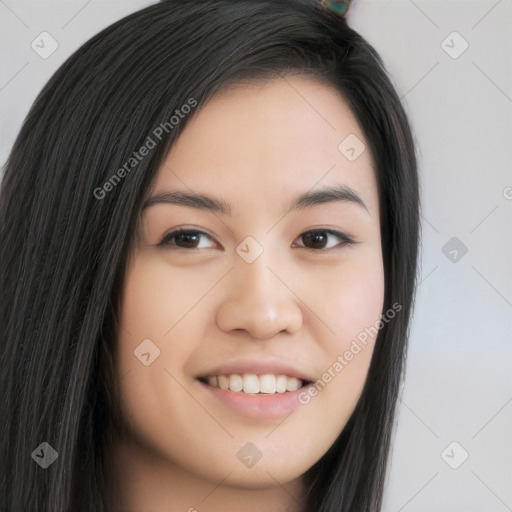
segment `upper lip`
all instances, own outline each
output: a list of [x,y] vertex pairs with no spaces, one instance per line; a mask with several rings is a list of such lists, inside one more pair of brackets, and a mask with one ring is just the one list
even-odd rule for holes
[[247,374],[266,375],[264,374],[284,375],[306,381],[313,381],[314,379],[311,373],[294,365],[272,358],[274,359],[235,359],[226,361],[199,375],[198,378],[202,378],[210,376],[214,376],[236,374],[242,375]]

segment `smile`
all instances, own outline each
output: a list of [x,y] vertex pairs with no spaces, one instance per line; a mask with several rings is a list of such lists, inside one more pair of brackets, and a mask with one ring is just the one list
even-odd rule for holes
[[298,378],[285,375],[279,375],[269,374],[259,375],[252,373],[239,374],[219,375],[204,377],[198,379],[203,383],[215,388],[219,388],[223,390],[229,390],[237,393],[252,394],[279,394],[296,391],[302,387],[306,382]]

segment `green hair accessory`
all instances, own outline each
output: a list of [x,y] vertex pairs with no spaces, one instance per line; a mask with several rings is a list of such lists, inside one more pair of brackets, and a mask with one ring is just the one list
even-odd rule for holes
[[330,10],[339,15],[344,16],[346,15],[350,7],[351,0],[321,0],[321,4]]

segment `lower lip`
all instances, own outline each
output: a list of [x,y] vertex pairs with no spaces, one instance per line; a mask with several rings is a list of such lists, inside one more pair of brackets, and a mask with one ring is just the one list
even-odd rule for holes
[[261,418],[272,419],[285,417],[302,404],[299,400],[299,395],[307,390],[308,386],[304,386],[295,391],[271,394],[248,394],[232,391],[210,386],[199,381],[197,381],[206,391],[210,393],[217,399],[240,414],[252,418]]

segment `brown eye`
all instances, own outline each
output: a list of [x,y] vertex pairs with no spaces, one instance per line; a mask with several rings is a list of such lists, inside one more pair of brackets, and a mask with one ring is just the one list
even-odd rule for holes
[[206,233],[196,230],[186,230],[182,229],[167,233],[158,245],[159,246],[165,246],[174,247],[182,249],[198,249],[204,247],[199,247],[202,238],[205,238],[211,241],[213,241],[211,237]]
[[[339,246],[345,246],[353,243],[352,239],[343,233],[332,230],[311,230],[301,235],[300,238],[305,247],[313,250],[330,249]],[[341,240],[333,245],[330,241],[330,239],[336,239]]]

